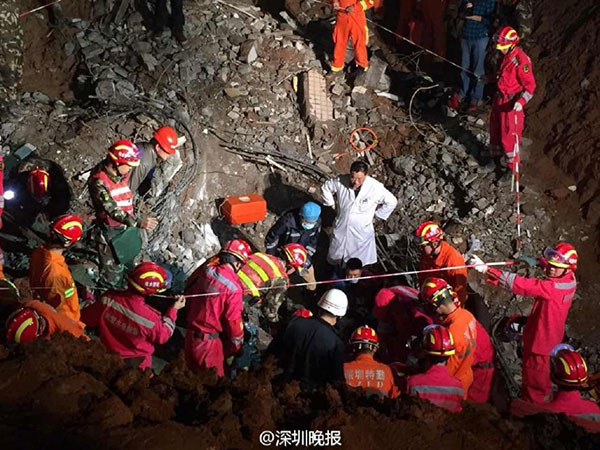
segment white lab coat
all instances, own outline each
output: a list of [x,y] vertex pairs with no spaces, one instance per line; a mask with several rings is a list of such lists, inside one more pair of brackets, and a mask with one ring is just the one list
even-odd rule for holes
[[351,185],[349,175],[342,175],[324,183],[322,187],[322,198],[325,206],[335,206],[334,194],[337,196],[337,213],[334,225],[334,232],[328,255],[329,262],[333,264],[345,263],[352,257],[359,258],[364,265],[372,264],[377,262],[377,254],[373,221],[374,217],[386,220],[392,213],[398,202],[395,196],[385,188],[383,184],[371,177],[367,176],[357,197]]

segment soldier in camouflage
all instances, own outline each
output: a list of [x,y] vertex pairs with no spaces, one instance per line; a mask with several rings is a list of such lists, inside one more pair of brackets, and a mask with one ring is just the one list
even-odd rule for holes
[[16,101],[17,97],[23,70],[23,32],[19,17],[19,11],[16,0],[0,0],[0,110],[12,102]]

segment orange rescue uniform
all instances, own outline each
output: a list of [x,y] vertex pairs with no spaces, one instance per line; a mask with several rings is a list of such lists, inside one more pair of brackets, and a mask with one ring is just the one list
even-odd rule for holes
[[33,291],[38,298],[52,306],[59,312],[72,319],[84,327],[84,324],[80,322],[80,311],[78,294],[72,276],[63,256],[57,253],[51,251],[42,245],[34,251],[31,257],[30,262],[29,281]]
[[476,320],[470,312],[460,307],[442,319],[443,325],[447,327],[451,333],[454,339],[455,349],[455,354],[449,357],[446,367],[449,374],[459,379],[463,387],[465,399],[467,398],[468,391],[473,381],[473,375],[472,368],[476,343],[477,334],[476,329]]
[[[364,69],[368,69],[368,56],[367,52],[368,34],[368,30],[365,11],[374,6],[373,0],[339,0],[339,9],[337,13],[335,26],[333,32],[334,49],[331,70],[335,72],[341,71],[344,67],[346,50],[348,39],[352,39],[352,43],[354,51],[354,57],[356,64]],[[352,13],[344,10],[349,7],[353,7]],[[334,7],[336,7],[336,1],[334,0]]]
[[344,372],[346,384],[352,387],[359,387],[364,389],[369,392],[374,392],[385,397],[395,398],[399,395],[399,391],[394,383],[393,375],[390,367],[375,360],[372,354],[359,354],[355,360],[344,364]]
[[[427,270],[458,266],[465,266],[465,261],[462,255],[451,245],[447,241],[442,241],[440,252],[437,256],[427,255],[423,252],[420,261],[419,270]],[[450,284],[458,296],[462,306],[464,306],[467,298],[467,268],[448,270],[436,272],[419,273],[419,284],[422,285],[427,278],[432,277],[442,278]]]
[[47,328],[44,333],[44,337],[48,337],[55,333],[63,332],[67,332],[78,338],[84,336],[83,332],[84,330],[83,324],[76,322],[70,318],[56,311],[53,307],[46,303],[36,300],[31,300],[21,303],[26,307],[33,309],[47,321]]

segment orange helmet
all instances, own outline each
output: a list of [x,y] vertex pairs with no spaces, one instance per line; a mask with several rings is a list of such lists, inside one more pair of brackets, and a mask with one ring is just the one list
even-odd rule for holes
[[146,261],[136,266],[128,275],[128,281],[131,286],[143,295],[150,295],[164,291],[167,287],[167,281],[168,275],[164,268],[154,262]]
[[163,126],[158,129],[153,133],[153,137],[160,146],[166,153],[171,154],[175,153],[175,148],[178,141],[178,137],[176,131],[171,127],[167,126]]
[[307,251],[303,245],[295,243],[291,243],[283,246],[283,252],[289,265],[297,269],[303,267],[308,259],[308,255]]
[[443,232],[440,226],[436,223],[432,221],[425,221],[416,229],[415,234],[418,240],[420,245],[427,245],[433,242],[441,241],[443,238]]
[[518,44],[520,40],[519,36],[515,29],[509,26],[505,26],[507,27],[502,28],[498,34],[497,39],[496,49],[501,50],[508,49]]
[[364,345],[372,347],[378,348],[379,344],[377,334],[374,329],[366,325],[359,327],[351,334],[350,340],[350,344],[354,346],[358,346],[359,350]]
[[242,239],[234,239],[227,242],[223,248],[222,252],[230,254],[234,256],[240,260],[244,264],[246,263],[249,257],[252,252],[250,245],[246,241]]
[[310,310],[305,308],[301,308],[301,309],[296,310],[293,315],[295,317],[305,318],[309,318],[313,316],[313,314]]
[[547,263],[555,267],[574,270],[577,268],[578,256],[574,247],[570,244],[566,242],[559,242],[552,248],[549,247],[544,250],[543,255]]
[[31,341],[41,336],[42,336],[44,327],[43,320],[33,308],[22,307],[12,313],[7,320],[6,325],[6,341],[10,343],[23,343]]
[[436,324],[432,324],[424,328],[423,333],[423,339],[422,343],[424,351],[431,355],[438,356],[450,356],[455,354],[455,347],[453,337],[450,331],[444,326]]
[[39,200],[46,196],[48,192],[50,183],[50,177],[49,172],[40,168],[36,168],[29,171],[28,176],[27,187],[29,192],[35,199]]
[[139,150],[135,144],[128,140],[118,140],[108,149],[108,155],[110,158],[117,166],[122,165],[127,165],[131,167],[139,166],[140,162],[140,154]]
[[74,215],[63,215],[55,220],[51,225],[51,229],[60,237],[64,240],[65,244],[71,245],[79,241],[83,233],[83,223],[82,219]]
[[570,386],[582,386],[588,381],[588,371],[586,363],[579,353],[575,352],[569,345],[559,344],[553,350],[551,356],[551,376],[554,382],[561,385]]
[[420,295],[421,300],[431,304],[436,308],[442,304],[450,302],[458,302],[458,297],[450,285],[444,279],[431,277],[426,279],[421,288]]

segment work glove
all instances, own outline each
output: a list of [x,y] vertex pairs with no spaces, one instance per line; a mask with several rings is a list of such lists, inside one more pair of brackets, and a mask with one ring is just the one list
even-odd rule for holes
[[524,263],[528,265],[528,267],[532,268],[537,266],[537,261],[534,257],[524,256],[520,256],[516,259],[519,261]]
[[469,259],[468,263],[475,266],[474,269],[480,273],[484,274],[488,271],[488,266],[477,256],[476,255],[472,255]]
[[513,107],[513,111],[518,112],[522,111],[523,109],[523,107],[521,103],[517,101],[514,105]]

